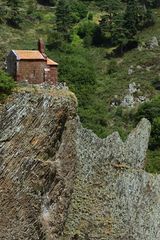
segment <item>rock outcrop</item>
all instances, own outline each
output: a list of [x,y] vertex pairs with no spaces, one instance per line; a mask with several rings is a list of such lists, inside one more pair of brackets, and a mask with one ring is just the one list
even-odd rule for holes
[[1,165],[0,192],[0,203],[1,208],[0,215],[0,239],[10,240],[13,239],[19,240],[26,239],[30,240],[47,239],[55,239],[61,234],[66,217],[67,212],[73,187],[73,178],[76,159],[76,149],[74,137],[76,130],[76,103],[73,95],[65,91],[54,91],[54,96],[47,90],[42,90],[42,92],[38,89],[32,93],[29,88],[29,92],[23,91],[12,96],[9,103],[2,109],[0,122],[1,132],[0,145],[1,157],[0,161]]
[[73,94],[67,91],[60,90],[52,91],[34,89],[34,93],[30,90],[22,90],[12,95],[6,105],[1,108],[0,129],[0,231],[0,239],[7,240],[52,240],[56,239],[63,240],[79,239],[84,240],[125,240],[156,240],[160,238],[160,232],[159,228],[160,222],[160,176],[154,176],[144,171],[145,158],[150,132],[150,123],[144,118],[130,135],[124,143],[117,132],[104,139],[98,138],[93,132],[82,127],[76,112],[77,103]]

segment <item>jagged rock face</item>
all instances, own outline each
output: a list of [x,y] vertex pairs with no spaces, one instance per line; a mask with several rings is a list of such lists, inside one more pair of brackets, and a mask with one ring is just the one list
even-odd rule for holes
[[1,154],[0,165],[1,169],[0,186],[0,209],[0,239],[10,240],[14,239],[18,240],[54,239],[61,234],[65,220],[73,187],[73,178],[76,159],[76,150],[73,137],[76,131],[75,127],[76,117],[76,103],[69,97],[56,97],[45,94],[20,93],[14,95],[7,106],[1,112],[0,126],[1,130],[0,148]]
[[137,127],[128,137],[125,143],[116,132],[104,139],[100,139],[91,131],[83,128],[79,122],[76,113],[76,103],[72,97],[65,94],[58,97],[48,94],[24,92],[13,95],[9,103],[1,110],[0,129],[1,127],[0,146],[1,156],[0,161],[1,165],[0,186],[0,239],[51,240],[55,239],[64,240],[78,239],[85,240],[91,239],[108,240],[156,240],[160,238],[160,190],[159,186],[160,177],[149,174],[143,170],[150,131],[150,123],[144,118]]
[[70,234],[76,237],[72,239],[127,240],[155,240],[160,238],[160,232],[159,228],[160,220],[160,176],[153,176],[147,173],[143,170],[148,141],[150,130],[150,125],[148,121],[143,119],[137,127],[128,137],[124,144],[117,133],[115,133],[103,140],[99,138],[89,130],[83,129],[78,129],[77,146],[77,153],[78,157],[77,172],[73,193],[63,238],[61,239],[70,239]]

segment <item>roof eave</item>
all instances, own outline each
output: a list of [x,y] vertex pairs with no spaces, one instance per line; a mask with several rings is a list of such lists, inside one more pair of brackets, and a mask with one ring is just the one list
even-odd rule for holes
[[49,66],[58,66],[60,64],[46,64]]
[[16,57],[17,60],[21,60],[20,59],[17,54],[15,50],[10,51],[13,52]]

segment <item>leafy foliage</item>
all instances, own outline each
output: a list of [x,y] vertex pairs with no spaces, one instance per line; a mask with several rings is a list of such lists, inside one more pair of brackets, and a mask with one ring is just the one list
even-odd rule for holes
[[90,103],[91,92],[93,94],[95,87],[96,79],[95,70],[87,51],[85,50],[84,52],[83,48],[79,48],[77,51],[75,48],[71,48],[67,49],[66,47],[66,51],[70,51],[66,54],[66,52],[62,52],[59,60],[61,63],[59,70],[60,78],[61,81],[66,82],[69,84],[70,88],[75,92],[78,98],[79,102],[79,106],[83,106],[84,108],[87,104],[91,104]]
[[149,119],[152,124],[151,138],[150,143],[150,149],[153,150],[160,147],[160,96],[159,96],[155,98],[150,102],[146,103],[140,106],[140,107],[136,115],[138,120],[144,117],[148,119]]
[[82,2],[75,0],[74,0],[71,2],[68,0],[59,0],[57,4],[56,13],[56,23],[57,31],[63,34],[65,40],[68,40],[69,38],[71,29],[74,24],[78,22],[85,17],[86,17],[87,13],[86,7],[84,6]]
[[94,22],[87,19],[85,19],[85,20],[81,22],[78,26],[77,34],[82,38],[84,42],[84,46],[87,47],[92,45],[94,41],[94,37],[97,27],[97,26]]
[[9,95],[14,87],[15,87],[15,83],[13,79],[9,76],[4,71],[0,70],[0,100],[4,99],[6,95]]
[[16,28],[21,28],[26,19],[29,19],[29,17],[34,11],[36,7],[36,2],[33,0],[27,0],[27,2],[23,0],[2,0],[0,4],[0,22],[2,23],[6,22],[9,25]]
[[151,25],[154,24],[154,21],[151,10],[146,3],[147,2],[136,0],[127,0],[126,3],[126,8],[123,6],[121,1],[111,0],[107,0],[109,1],[103,1],[105,13],[102,17],[100,23],[100,25],[101,31],[104,37],[104,42],[101,43],[104,44],[108,43],[112,45],[116,45],[121,48],[121,52],[123,52],[128,44],[131,48],[135,46],[135,41],[138,41],[137,35],[138,31],[142,30],[142,29]]

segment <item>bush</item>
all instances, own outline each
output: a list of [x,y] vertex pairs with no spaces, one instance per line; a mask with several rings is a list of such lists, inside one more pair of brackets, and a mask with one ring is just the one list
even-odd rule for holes
[[86,5],[80,1],[74,0],[72,0],[70,4],[70,8],[71,12],[72,22],[75,23],[79,22],[80,20],[86,17],[88,12],[87,9]]
[[60,77],[63,76],[63,78],[62,80],[68,81],[68,83],[72,84],[77,87],[79,87],[84,84],[84,85],[88,85],[91,86],[95,84],[95,71],[93,67],[92,63],[87,60],[83,54],[72,53],[72,54],[67,55],[63,56],[61,60],[60,71]]
[[108,74],[110,74],[114,73],[118,71],[118,68],[116,60],[115,61],[114,59],[110,61],[108,67],[108,68],[107,70]]
[[51,31],[48,36],[48,38],[47,45],[48,49],[61,49],[63,45],[64,41],[63,37],[61,33],[57,31]]
[[159,116],[155,118],[154,119],[154,120],[152,124],[152,131],[150,143],[150,148],[154,150],[155,149],[157,149],[160,145],[160,116]]
[[158,173],[159,175],[160,171],[160,149],[158,149],[154,151],[148,151],[147,157],[146,168],[145,166],[146,171],[147,171],[151,173]]
[[68,83],[67,84],[71,90],[75,92],[77,97],[79,101],[79,105],[82,106],[86,106],[91,102],[90,97],[93,93],[95,89],[96,76],[94,67],[86,49],[81,48],[83,47],[76,48],[76,50],[73,46],[69,51],[61,52],[61,53],[58,60],[60,64],[59,67],[59,77],[60,81]]
[[159,96],[157,97],[156,97],[150,102],[145,103],[140,106],[136,115],[136,119],[139,121],[140,119],[144,117],[148,119],[152,124],[154,120],[154,119],[159,116],[160,116],[160,96]]
[[150,140],[149,147],[152,151],[153,150],[157,149],[160,145],[160,96],[159,96],[155,98],[150,102],[146,103],[140,106],[136,115],[136,119],[139,121],[140,119],[144,117],[148,119],[152,124],[151,138]]
[[91,12],[89,12],[87,17],[89,21],[90,19],[92,22],[93,18],[93,13]]
[[10,94],[12,90],[15,86],[15,82],[14,81],[9,75],[4,72],[5,71],[0,70],[0,100],[4,99],[6,96]]
[[78,27],[77,33],[84,41],[84,45],[87,47],[91,45],[92,45],[93,41],[94,34],[96,30],[97,25],[93,22],[89,20],[84,20],[86,21],[81,22]]

